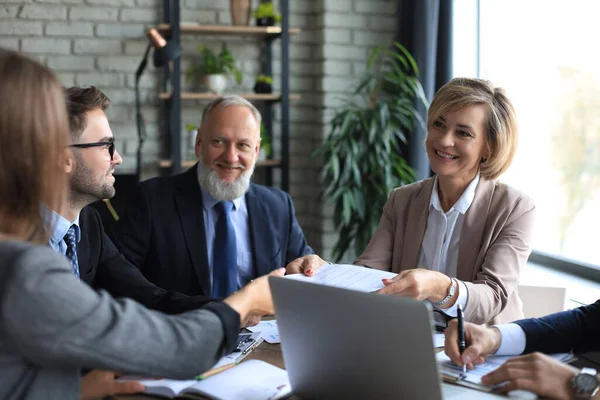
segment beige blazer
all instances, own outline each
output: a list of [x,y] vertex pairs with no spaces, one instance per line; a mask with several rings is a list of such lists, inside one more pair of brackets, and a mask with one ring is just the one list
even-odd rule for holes
[[[468,298],[465,310],[465,320],[476,323],[506,323],[523,318],[522,303],[517,292],[518,279],[531,251],[531,241],[535,215],[535,206],[532,199],[517,190],[499,182],[481,178],[477,186],[474,199],[465,216],[460,237],[457,271],[457,278],[464,282],[468,291]],[[435,179],[431,178],[395,189],[385,204],[379,226],[364,252],[354,263],[397,273],[404,270],[416,268],[429,214],[430,198]]]

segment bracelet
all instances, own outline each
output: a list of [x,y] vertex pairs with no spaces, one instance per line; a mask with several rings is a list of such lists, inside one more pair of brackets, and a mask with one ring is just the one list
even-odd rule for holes
[[456,291],[457,283],[455,279],[451,277],[451,284],[449,288],[447,296],[445,298],[438,302],[433,303],[433,305],[438,306],[444,305],[446,303],[450,300],[455,293]]

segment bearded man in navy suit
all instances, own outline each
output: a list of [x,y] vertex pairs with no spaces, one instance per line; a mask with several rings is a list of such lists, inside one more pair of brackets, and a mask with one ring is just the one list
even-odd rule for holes
[[[230,95],[214,99],[204,109],[194,151],[200,161],[187,171],[175,176],[154,178],[141,183],[128,203],[128,209],[124,217],[116,225],[114,235],[120,249],[127,259],[139,268],[146,278],[163,288],[194,296],[205,296],[209,298],[220,298],[241,287],[251,280],[294,262],[307,266],[325,263],[309,246],[297,221],[291,197],[281,190],[251,183],[250,179],[259,153],[261,116],[257,109],[242,97]],[[227,221],[229,231],[234,232],[235,240],[227,245],[230,254],[222,254],[224,250],[219,225],[223,212],[219,207],[220,202],[228,204]],[[218,289],[224,273],[231,282],[227,289]]]

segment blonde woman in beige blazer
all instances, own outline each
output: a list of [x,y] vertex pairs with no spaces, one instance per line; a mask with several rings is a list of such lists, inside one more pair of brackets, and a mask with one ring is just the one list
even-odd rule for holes
[[[394,190],[385,204],[379,226],[363,254],[356,260],[356,264],[399,273],[395,278],[384,281],[385,286],[379,293],[411,297],[420,300],[428,300],[439,310],[449,317],[457,316],[457,304],[463,305],[466,320],[475,323],[504,323],[523,318],[521,301],[517,292],[518,279],[530,253],[535,207],[531,198],[496,180],[509,166],[515,153],[517,141],[517,126],[514,108],[502,89],[494,87],[490,82],[477,79],[457,78],[444,85],[435,95],[428,112],[428,132],[425,145],[434,177]],[[292,268],[311,276],[320,265],[310,265],[289,265],[288,274]]]

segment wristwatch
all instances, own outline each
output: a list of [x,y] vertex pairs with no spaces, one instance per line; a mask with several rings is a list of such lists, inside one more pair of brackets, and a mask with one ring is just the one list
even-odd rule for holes
[[582,368],[580,372],[574,375],[571,381],[575,394],[575,398],[578,400],[586,400],[590,399],[595,396],[599,389],[600,383],[596,375],[597,371],[591,368]]
[[451,284],[448,290],[448,294],[445,298],[438,302],[432,303],[436,306],[440,306],[448,302],[452,297],[455,293],[457,285],[455,278],[451,278]]

